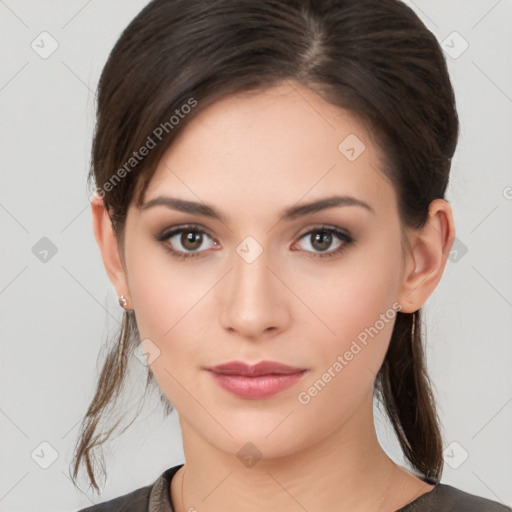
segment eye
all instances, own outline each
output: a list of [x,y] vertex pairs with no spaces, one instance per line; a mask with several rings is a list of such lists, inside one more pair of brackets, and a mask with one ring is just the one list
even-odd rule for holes
[[[221,247],[219,243],[211,238],[203,229],[196,225],[185,225],[166,230],[155,237],[156,241],[163,243],[164,249],[174,257],[181,259],[190,259],[200,257],[200,252],[205,252],[204,245],[206,240],[211,240],[211,244],[209,248],[216,248]],[[311,230],[301,236],[299,240],[305,239],[312,250],[308,248],[304,250],[311,253],[313,258],[321,258],[332,257],[340,254],[350,244],[355,241],[348,232],[334,227],[322,226]],[[338,243],[334,250],[327,250],[336,240]],[[202,246],[204,250],[199,250]]]
[[156,240],[163,243],[164,247],[172,256],[183,259],[188,258],[193,258],[198,257],[203,250],[199,251],[200,248],[204,246],[205,241],[209,239],[213,244],[205,249],[219,246],[219,244],[214,240],[202,229],[195,225],[189,225],[187,226],[182,226],[165,231],[155,237]]
[[[354,240],[349,233],[338,228],[323,226],[309,231],[301,236],[300,239],[304,238],[309,243],[305,244],[314,250],[311,251],[308,247],[307,252],[313,252],[312,256],[313,258],[317,257],[321,258],[332,257],[341,254],[341,252],[345,250],[348,245],[354,242]],[[338,244],[334,250],[328,251],[326,250],[337,240]]]

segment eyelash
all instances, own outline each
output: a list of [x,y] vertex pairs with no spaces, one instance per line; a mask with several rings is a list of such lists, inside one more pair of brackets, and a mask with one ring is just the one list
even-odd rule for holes
[[[211,238],[206,232],[196,225],[185,225],[163,232],[155,237],[155,240],[163,243],[164,249],[174,257],[183,260],[190,260],[199,257],[202,251],[191,252],[187,253],[173,249],[165,242],[177,234],[185,232],[193,232],[206,235]],[[336,256],[342,253],[354,240],[349,233],[339,229],[327,226],[320,226],[300,235],[299,240],[307,236],[317,232],[333,234],[337,238],[343,242],[337,249],[324,253],[318,252],[308,257],[315,258],[328,258]]]

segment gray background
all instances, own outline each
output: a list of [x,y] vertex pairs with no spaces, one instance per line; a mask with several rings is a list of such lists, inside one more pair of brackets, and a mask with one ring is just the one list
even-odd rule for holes
[[[176,412],[164,421],[157,411],[157,402],[151,402],[131,428],[106,448],[108,477],[100,499],[83,484],[84,494],[74,489],[67,473],[80,422],[94,390],[97,357],[106,337],[117,329],[121,314],[113,286],[108,281],[92,231],[86,179],[94,120],[94,93],[102,66],[121,31],[145,4],[145,0],[0,1],[0,49],[1,53],[0,100],[2,106],[0,216],[1,235],[0,288],[1,339],[0,410],[0,511],[70,511],[120,495],[152,482],[164,469],[184,461]],[[462,127],[447,197],[453,208],[458,238],[440,285],[425,307],[428,362],[444,427],[446,465],[442,481],[479,495],[512,505],[512,342],[512,246],[511,242],[512,188],[512,0],[418,0],[407,2],[443,44],[454,84]],[[377,414],[379,438],[398,463],[403,461],[387,422]],[[53,54],[40,56],[51,49],[52,39],[59,45]],[[133,378],[134,400],[141,385]]]

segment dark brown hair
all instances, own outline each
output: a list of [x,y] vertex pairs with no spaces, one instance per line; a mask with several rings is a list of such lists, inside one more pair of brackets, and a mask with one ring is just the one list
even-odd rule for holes
[[[381,170],[395,187],[402,226],[420,229],[426,222],[430,201],[444,197],[459,130],[454,94],[443,53],[435,37],[408,6],[397,0],[152,0],[123,31],[105,65],[98,85],[97,116],[89,178],[104,201],[122,250],[127,209],[132,202],[139,206],[157,163],[179,132],[206,106],[231,94],[259,92],[288,80],[307,86],[333,105],[347,110],[364,124],[384,156]],[[443,469],[442,440],[434,399],[425,364],[421,332],[420,310],[413,313],[398,312],[388,351],[375,381],[375,393],[384,405],[404,453],[413,467],[431,481],[439,481]],[[83,420],[73,460],[73,483],[82,461],[96,490],[94,451],[105,443],[118,423],[102,436],[99,422],[114,405],[124,385],[129,360],[140,340],[133,312],[125,312],[121,331],[105,360],[94,397]],[[159,391],[166,415],[173,407]],[[148,367],[146,388],[156,384]],[[139,153],[143,146],[151,147],[141,159]]]

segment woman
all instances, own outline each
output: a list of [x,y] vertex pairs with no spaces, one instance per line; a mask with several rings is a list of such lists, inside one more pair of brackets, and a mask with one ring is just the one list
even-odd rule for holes
[[[410,8],[396,0],[272,0],[258,1],[154,0],[130,23],[115,46],[101,75],[91,174],[97,189],[91,202],[95,235],[107,272],[126,312],[118,343],[106,360],[75,451],[73,478],[84,461],[93,487],[97,488],[91,455],[112,433],[99,437],[98,424],[120,393],[130,360],[141,350],[147,359],[147,386],[157,384],[168,413],[175,407],[179,416],[186,463],[168,469],[153,484],[85,510],[176,511],[336,510],[365,511],[504,511],[507,507],[441,483],[442,443],[436,409],[423,358],[419,312],[440,281],[455,235],[451,207],[444,198],[458,135],[458,116],[444,57],[438,43]],[[411,469],[398,466],[379,445],[373,419],[373,397],[382,400]]]

